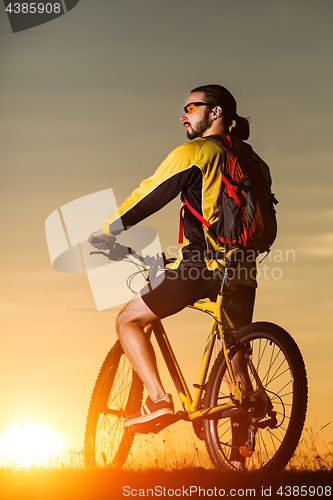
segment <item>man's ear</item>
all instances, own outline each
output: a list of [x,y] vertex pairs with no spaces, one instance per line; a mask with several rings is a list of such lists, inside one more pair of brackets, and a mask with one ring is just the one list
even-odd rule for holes
[[213,121],[222,116],[223,112],[223,111],[221,106],[215,106],[212,110],[213,116],[212,114]]

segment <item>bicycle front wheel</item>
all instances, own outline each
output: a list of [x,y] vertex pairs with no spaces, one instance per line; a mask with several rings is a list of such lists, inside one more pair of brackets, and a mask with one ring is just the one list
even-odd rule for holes
[[84,446],[86,467],[103,468],[109,467],[119,468],[124,464],[131,447],[134,436],[133,432],[123,428],[123,421],[128,415],[136,413],[141,407],[143,392],[143,383],[131,366],[121,347],[118,340],[108,354],[102,366],[93,391],[87,417]]
[[[231,362],[235,372],[239,363],[235,357],[240,352],[249,358],[247,365],[247,376],[251,383],[253,390],[251,394],[245,394],[244,402],[252,398],[255,408],[251,408],[242,418],[246,420],[247,429],[253,423],[255,430],[252,456],[243,459],[242,467],[235,466],[232,455],[235,450],[235,432],[233,426],[233,417],[209,419],[204,421],[205,441],[212,462],[215,467],[222,470],[273,471],[282,470],[288,463],[298,444],[305,420],[307,403],[307,379],[304,363],[298,347],[292,338],[286,331],[274,324],[261,322],[248,325],[236,332],[235,337],[237,346]],[[222,350],[214,363],[208,382],[204,403],[205,408],[212,407],[232,399],[231,389],[225,360]],[[264,389],[260,389],[256,372]]]

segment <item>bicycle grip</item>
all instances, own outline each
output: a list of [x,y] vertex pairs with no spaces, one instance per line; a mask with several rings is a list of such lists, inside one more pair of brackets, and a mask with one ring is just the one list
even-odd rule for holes
[[93,244],[97,244],[101,242],[102,241],[100,241],[96,238],[92,236],[89,236],[88,241],[89,243]]
[[112,249],[115,247],[115,240],[112,239],[111,238],[109,243],[103,240],[97,238],[90,235],[88,238],[88,242],[91,244],[98,244],[103,243],[107,245],[107,248]]

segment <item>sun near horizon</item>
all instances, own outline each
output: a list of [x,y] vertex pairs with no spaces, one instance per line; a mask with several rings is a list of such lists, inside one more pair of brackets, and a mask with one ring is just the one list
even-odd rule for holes
[[24,418],[21,420],[10,424],[7,428],[3,429],[0,438],[0,459],[3,464],[13,467],[24,467],[39,466],[46,467],[54,464],[59,456],[63,453],[67,439],[46,424],[34,418]]

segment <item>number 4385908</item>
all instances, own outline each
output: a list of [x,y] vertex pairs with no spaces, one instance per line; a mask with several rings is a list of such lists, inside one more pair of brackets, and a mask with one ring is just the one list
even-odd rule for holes
[[294,485],[296,486],[280,486],[276,493],[278,495],[282,497],[293,497],[291,498],[300,497],[331,497],[331,486],[300,486]]
[[52,13],[57,14],[61,13],[61,3],[49,3],[25,2],[21,3],[15,2],[16,3],[11,3],[6,7],[6,11],[12,14],[34,14],[36,13],[41,14],[45,13],[50,14]]

